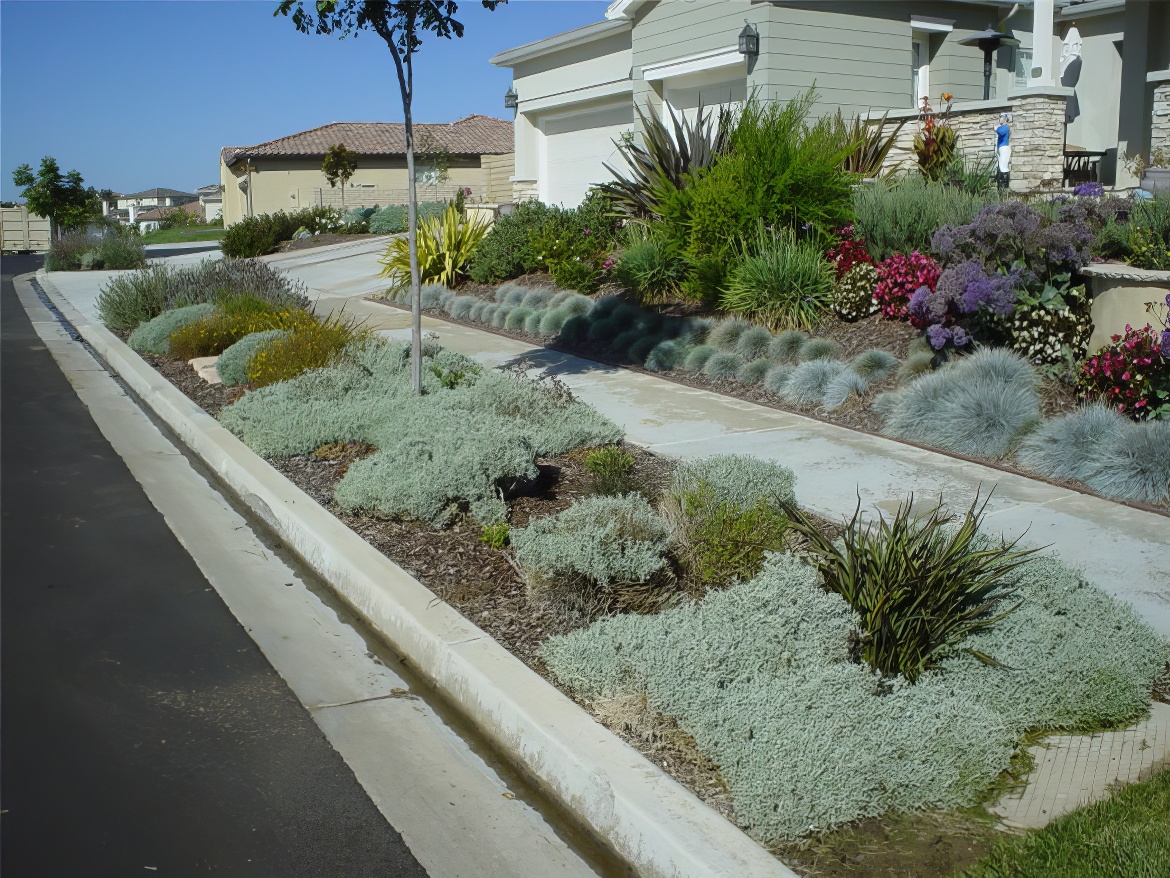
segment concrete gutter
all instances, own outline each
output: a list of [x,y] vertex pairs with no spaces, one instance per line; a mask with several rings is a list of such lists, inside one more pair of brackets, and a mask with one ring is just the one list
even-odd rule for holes
[[394,563],[386,558],[285,478],[170,383],[104,327],[87,322],[40,271],[38,280],[57,308],[102,359],[206,465],[407,662],[470,721],[509,760],[608,848],[645,878],[764,878],[768,876],[791,878],[796,874],[610,731]]

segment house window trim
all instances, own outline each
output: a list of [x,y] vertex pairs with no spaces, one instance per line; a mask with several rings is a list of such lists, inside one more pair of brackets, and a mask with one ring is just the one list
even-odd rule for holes
[[[1032,60],[1034,57],[1032,47],[1020,46],[1014,49],[1013,82],[1014,88],[1026,88],[1029,84],[1031,78]],[[1026,52],[1029,64],[1022,68],[1023,74],[1022,79],[1020,73],[1023,57]]]
[[[921,107],[922,97],[930,97],[930,59],[931,45],[929,32],[916,31],[912,32],[911,56],[912,60],[912,89],[916,88],[916,93],[912,93],[912,104],[914,108]],[[913,68],[914,49],[915,45],[922,45],[925,56],[925,60],[917,68]],[[914,78],[915,70],[917,74],[917,82]]]

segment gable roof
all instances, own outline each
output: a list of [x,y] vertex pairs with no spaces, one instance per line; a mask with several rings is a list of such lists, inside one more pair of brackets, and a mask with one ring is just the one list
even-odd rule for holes
[[[401,156],[405,154],[405,128],[403,123],[365,122],[338,122],[251,146],[225,147],[221,150],[221,160],[229,167],[246,158],[277,157],[295,157],[308,158],[323,157],[330,146],[341,143],[360,156]],[[452,123],[417,123],[413,126],[416,152],[439,147],[454,155],[504,155],[514,152],[513,122],[474,114]]]

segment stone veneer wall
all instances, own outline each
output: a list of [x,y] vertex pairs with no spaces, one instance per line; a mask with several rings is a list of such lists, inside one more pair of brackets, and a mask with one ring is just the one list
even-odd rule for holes
[[534,200],[538,198],[538,181],[534,179],[530,180],[513,179],[512,182],[512,198],[515,203],[527,200]]
[[[1066,96],[1057,89],[1022,92],[1011,96],[1009,102],[982,102],[970,107],[956,106],[950,114],[950,123],[957,131],[959,153],[970,159],[987,162],[994,158],[995,129],[1002,111],[1013,113],[1012,129],[1011,188],[1016,191],[1030,191],[1061,186],[1063,177]],[[913,170],[917,164],[912,142],[919,131],[916,113],[899,113],[888,116],[884,131],[890,132],[900,118],[907,118],[883,167],[883,172]],[[871,117],[881,118],[876,112]]]
[[1151,120],[1151,153],[1156,153],[1159,149],[1170,151],[1170,81],[1164,81],[1157,84],[1154,90]]

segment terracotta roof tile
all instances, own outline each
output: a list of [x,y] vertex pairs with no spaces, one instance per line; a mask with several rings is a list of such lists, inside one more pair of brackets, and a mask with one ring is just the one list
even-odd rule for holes
[[[330,146],[340,143],[362,156],[395,156],[405,154],[404,124],[400,123],[362,122],[338,122],[251,146],[225,147],[221,150],[221,158],[228,167],[245,158],[278,157],[322,157]],[[415,123],[414,130],[416,152],[423,151],[429,142],[455,155],[501,155],[513,153],[514,147],[512,122],[475,114],[449,124]]]

